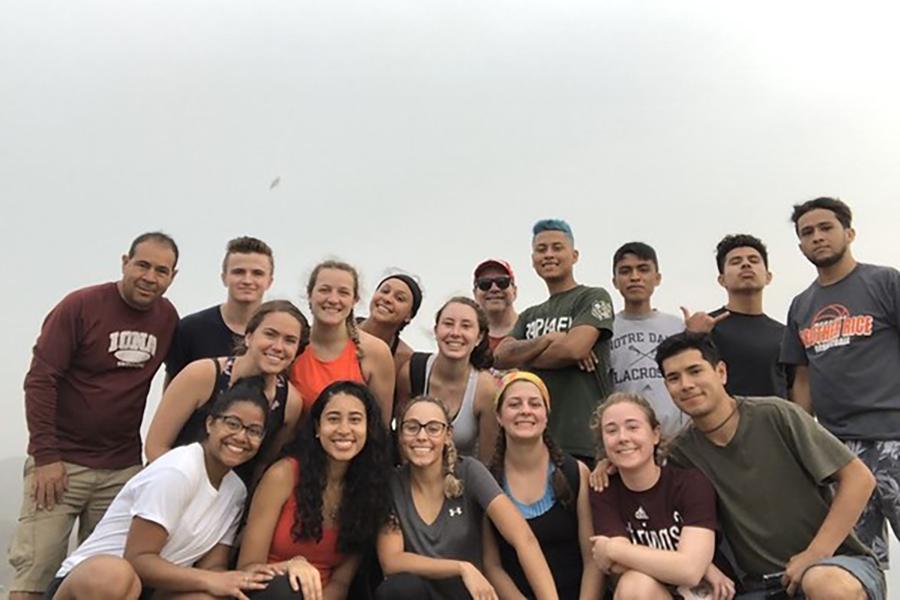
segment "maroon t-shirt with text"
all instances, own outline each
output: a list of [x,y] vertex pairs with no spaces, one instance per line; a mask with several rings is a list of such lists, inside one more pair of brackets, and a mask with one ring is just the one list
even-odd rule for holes
[[602,492],[590,491],[590,498],[595,534],[610,537],[626,537],[633,543],[663,550],[676,551],[680,540],[682,528],[688,526],[717,530],[716,498],[713,486],[700,470],[664,466],[656,484],[648,490],[637,492],[628,489],[617,474],[612,476],[608,487]]
[[168,352],[178,319],[177,311],[167,299],[161,297],[145,311],[128,306],[119,293],[115,282],[88,287],[72,292],[50,311],[44,322],[33,352],[33,358],[24,382],[26,414],[30,437],[28,451],[39,465],[61,460],[97,469],[122,469],[141,463],[140,426],[151,381]]

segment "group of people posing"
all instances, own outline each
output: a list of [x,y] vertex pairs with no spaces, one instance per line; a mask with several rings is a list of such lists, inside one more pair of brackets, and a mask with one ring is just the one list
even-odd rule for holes
[[[400,337],[423,303],[417,278],[398,272],[378,284],[365,319],[355,316],[360,277],[348,263],[326,260],[313,269],[306,288],[310,319],[289,300],[262,301],[275,273],[272,249],[256,238],[230,240],[221,268],[227,301],[180,319],[164,294],[177,273],[178,245],[160,231],[140,235],[122,258],[121,280],[74,291],[53,308],[43,325],[24,385],[29,443],[21,517],[9,554],[16,573],[10,600],[179,598],[298,599],[630,599],[885,598],[886,524],[900,525],[900,271],[854,261],[850,208],[838,199],[819,198],[795,206],[792,218],[802,251],[818,270],[817,280],[793,300],[785,326],[763,313],[762,294],[771,277],[764,243],[750,235],[728,235],[717,246],[716,264],[728,301],[720,310],[669,315],[653,309],[651,298],[662,277],[656,252],[642,241],[624,244],[612,256],[613,283],[625,305],[617,314],[605,289],[577,284],[573,268],[579,257],[570,225],[554,218],[537,222],[532,231],[532,265],[550,293],[547,301],[516,313],[516,276],[507,261],[488,258],[473,270],[473,297],[451,297],[434,316],[435,353],[416,352]],[[139,431],[151,379],[165,361],[165,390],[142,447]],[[67,556],[67,540],[77,519],[80,546]]]

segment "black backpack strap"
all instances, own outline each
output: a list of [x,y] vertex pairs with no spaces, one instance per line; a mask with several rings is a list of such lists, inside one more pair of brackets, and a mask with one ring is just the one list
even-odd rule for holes
[[580,473],[578,463],[578,461],[568,454],[565,453],[562,467],[562,471],[573,493],[574,498],[577,498],[580,491]]
[[431,353],[419,352],[414,352],[410,359],[410,366],[409,370],[410,380],[410,398],[415,397],[423,394],[426,386],[426,375],[427,363]]

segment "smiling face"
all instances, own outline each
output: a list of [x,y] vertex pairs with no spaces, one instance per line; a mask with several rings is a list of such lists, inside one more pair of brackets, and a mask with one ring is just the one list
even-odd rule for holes
[[618,290],[628,305],[638,305],[648,302],[654,291],[661,281],[661,275],[657,270],[655,263],[649,259],[644,259],[627,252],[616,264],[613,280],[614,287]]
[[260,372],[264,374],[279,374],[288,368],[296,356],[299,347],[301,335],[301,325],[291,314],[284,312],[271,312],[265,316],[256,328],[245,335],[246,354],[257,365]]
[[118,285],[121,296],[128,305],[139,310],[147,310],[163,295],[171,284],[175,276],[176,255],[171,246],[153,239],[149,239],[137,244],[131,257],[126,255],[122,257],[122,277]]
[[662,366],[666,387],[676,405],[693,419],[702,418],[713,413],[724,403],[728,403],[728,396],[724,386],[727,380],[725,362],[719,361],[714,367],[705,359],[699,350],[691,348],[667,358],[663,361]]
[[[476,279],[473,292],[474,298],[487,313],[502,313],[512,306],[516,298],[517,290],[515,283],[509,273],[499,267],[489,266],[480,270]],[[482,289],[486,284],[490,286],[487,290]]]
[[272,262],[270,257],[259,253],[231,253],[226,258],[221,278],[228,291],[229,299],[241,303],[253,304],[261,302],[263,296],[272,284]]
[[609,461],[620,470],[625,471],[641,469],[654,462],[655,450],[660,441],[660,430],[658,426],[653,427],[645,410],[635,402],[621,401],[609,405],[603,412],[600,423],[604,448]]
[[344,323],[349,315],[358,299],[356,292],[356,282],[353,274],[345,270],[333,268],[322,268],[318,272],[310,292],[309,303],[315,321],[322,324],[335,325]]
[[326,455],[333,461],[346,462],[353,460],[364,448],[367,437],[367,418],[365,406],[361,400],[355,396],[344,392],[338,392],[329,397],[316,426],[317,436]]
[[259,433],[264,432],[265,416],[260,406],[249,401],[235,401],[226,408],[221,415],[208,416],[206,422],[208,436],[204,443],[210,456],[228,468],[233,468],[252,459],[258,451],[263,438]]
[[506,388],[501,399],[497,417],[498,422],[509,438],[520,440],[532,440],[536,438],[542,438],[547,425],[548,414],[546,405],[540,391],[536,385],[528,381],[515,381]]
[[806,258],[818,268],[827,268],[839,263],[846,255],[850,245],[855,238],[855,230],[850,227],[844,227],[838,219],[833,211],[821,208],[816,208],[805,213],[798,219],[796,228],[800,242],[799,247]]
[[411,319],[413,300],[413,295],[408,285],[400,279],[390,278],[384,281],[374,293],[369,307],[370,316],[373,320],[400,328]]
[[450,302],[443,309],[438,316],[434,331],[440,354],[448,358],[467,360],[481,340],[484,334],[480,329],[478,315],[474,307],[458,302]]
[[424,468],[442,461],[444,450],[448,440],[448,436],[452,436],[452,430],[449,426],[445,413],[439,405],[429,401],[419,401],[409,406],[402,418],[399,428],[399,444],[404,456],[413,467]]
[[723,272],[718,276],[718,281],[729,293],[754,292],[760,291],[771,282],[772,275],[768,270],[761,254],[757,249],[747,246],[735,247],[725,255],[723,262]]
[[544,231],[534,236],[532,243],[532,264],[537,274],[545,281],[556,281],[563,280],[571,276],[574,264],[578,261],[578,251],[574,249],[571,241],[563,231]]

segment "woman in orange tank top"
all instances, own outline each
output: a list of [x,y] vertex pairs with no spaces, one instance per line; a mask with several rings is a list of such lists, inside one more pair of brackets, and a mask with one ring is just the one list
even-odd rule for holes
[[362,554],[371,548],[379,530],[387,521],[389,513],[388,472],[389,438],[374,396],[366,386],[356,382],[338,381],[326,387],[315,402],[293,449],[267,471],[259,485],[251,503],[238,563],[254,569],[272,568],[279,573],[266,589],[248,595],[253,600],[280,600],[303,598],[346,598]]
[[389,423],[393,406],[394,384],[394,365],[390,350],[383,341],[358,329],[352,309],[359,300],[358,276],[356,270],[347,263],[329,260],[318,264],[311,273],[306,289],[313,318],[309,345],[292,365],[291,380],[300,392],[306,408],[310,407],[321,391],[332,382],[339,380],[356,381],[367,384],[377,400],[385,424]]

